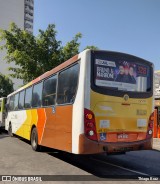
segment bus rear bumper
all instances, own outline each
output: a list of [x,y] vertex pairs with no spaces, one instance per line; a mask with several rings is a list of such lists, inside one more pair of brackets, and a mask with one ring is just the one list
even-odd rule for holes
[[131,151],[142,150],[151,150],[152,148],[153,140],[152,138],[138,141],[132,142],[121,142],[113,143],[99,142],[90,140],[83,134],[82,133],[79,137],[79,154],[94,154],[106,152],[107,153],[115,153]]

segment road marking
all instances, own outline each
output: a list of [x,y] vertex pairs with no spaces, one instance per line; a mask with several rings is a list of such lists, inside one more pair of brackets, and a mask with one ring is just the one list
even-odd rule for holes
[[143,175],[151,177],[151,175],[148,175],[148,174],[137,171],[130,169],[122,167],[118,165],[117,165],[107,162],[102,161],[98,159],[92,158],[91,159],[105,164],[106,164],[116,167],[120,168],[124,170],[125,170],[136,173],[137,174]]

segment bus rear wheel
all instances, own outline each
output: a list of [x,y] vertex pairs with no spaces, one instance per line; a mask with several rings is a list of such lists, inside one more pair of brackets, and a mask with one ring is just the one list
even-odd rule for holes
[[13,137],[12,128],[12,126],[10,122],[8,129],[8,135],[11,137]]
[[38,135],[37,130],[36,128],[33,128],[31,134],[31,145],[33,150],[35,151],[39,151],[38,139]]

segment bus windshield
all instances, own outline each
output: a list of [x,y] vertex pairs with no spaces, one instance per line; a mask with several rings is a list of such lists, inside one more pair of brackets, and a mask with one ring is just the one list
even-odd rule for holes
[[139,92],[147,92],[151,91],[151,68],[146,63],[139,61],[132,61],[128,60],[108,59],[101,59],[95,58],[94,61],[94,82],[97,87],[99,87],[111,89],[120,91]]

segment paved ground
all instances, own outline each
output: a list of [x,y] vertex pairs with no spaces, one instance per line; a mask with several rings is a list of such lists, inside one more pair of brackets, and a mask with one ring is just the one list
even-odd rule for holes
[[160,138],[158,139],[159,138],[154,138],[153,141],[153,149],[160,150]]
[[[130,178],[138,177],[143,176],[142,180],[146,180],[151,177],[156,178],[157,175],[160,176],[160,139],[154,139],[154,150],[150,151],[141,151],[129,152],[124,155],[115,155],[109,156],[103,155],[99,155],[79,156],[67,153],[54,150],[47,149],[42,152],[34,152],[31,148],[30,144],[22,139],[16,137],[10,138],[6,134],[2,133],[0,136],[0,175],[47,175],[48,178],[54,176],[60,176],[64,175],[64,181],[59,182],[62,183],[66,183],[67,178],[65,175],[68,175],[68,180],[88,180],[86,179],[92,180],[92,183],[106,183],[106,181],[96,181],[97,177],[100,178],[108,178],[113,179],[117,177],[119,178],[126,176]],[[69,183],[88,183],[91,181],[69,181]],[[135,181],[119,181],[119,183],[135,183]],[[107,183],[113,184],[117,183],[117,181],[107,181]],[[142,181],[138,181],[139,183],[144,182]],[[47,183],[54,183],[52,182],[44,182]],[[16,181],[11,183],[17,183]]]

